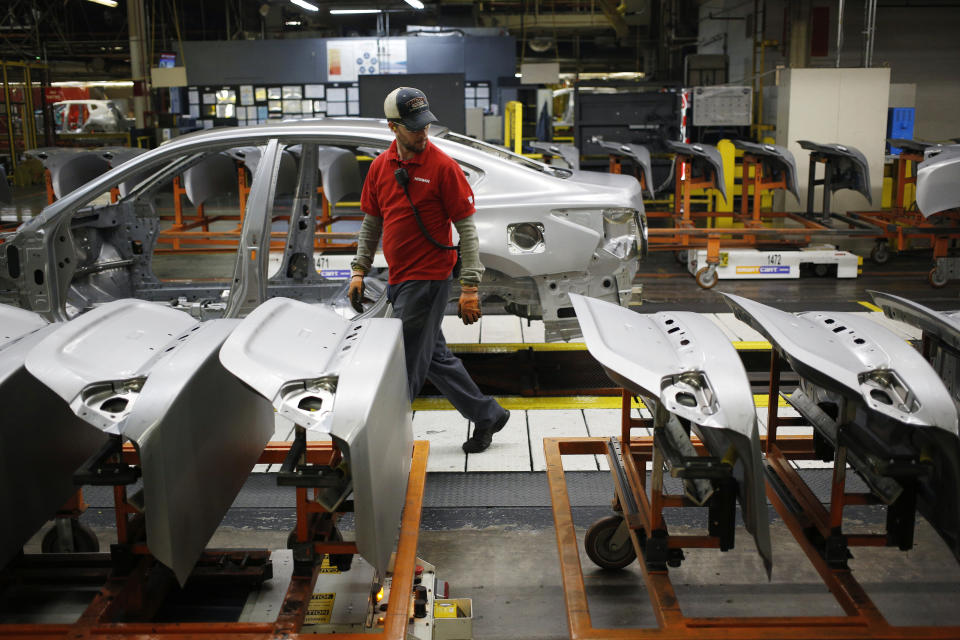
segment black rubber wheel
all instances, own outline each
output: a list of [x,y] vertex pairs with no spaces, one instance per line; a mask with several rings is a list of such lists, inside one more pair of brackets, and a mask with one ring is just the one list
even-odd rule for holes
[[681,264],[686,265],[688,260],[688,254],[686,250],[674,251],[674,256],[676,261]]
[[818,277],[825,277],[828,275],[829,271],[828,265],[824,264],[814,264],[814,274]]
[[929,273],[928,278],[929,284],[935,288],[942,288],[947,284],[948,280],[947,276],[936,267],[934,267]]
[[636,553],[633,547],[632,539],[628,538],[620,548],[611,548],[612,538],[623,520],[621,516],[609,516],[594,523],[587,531],[584,541],[585,550],[589,558],[600,568],[610,570],[618,570],[626,567],[636,560]]
[[709,289],[715,286],[719,279],[715,270],[708,266],[700,268],[695,275],[696,282],[701,287],[705,289]]
[[[99,542],[93,530],[76,519],[72,519],[71,524],[74,552],[98,552],[100,548]],[[56,524],[44,534],[41,544],[41,549],[43,553],[61,553],[59,546],[59,534]]]
[[881,265],[887,263],[890,259],[890,253],[889,248],[886,242],[877,242],[871,251],[870,256],[871,260],[876,264]]

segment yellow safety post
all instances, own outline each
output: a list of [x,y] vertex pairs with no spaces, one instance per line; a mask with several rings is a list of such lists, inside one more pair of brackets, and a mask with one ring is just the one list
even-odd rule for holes
[[510,149],[512,140],[514,153],[522,154],[522,116],[523,104],[519,101],[510,101],[506,103],[504,122],[504,146]]
[[3,60],[0,64],[2,71],[5,105],[5,112],[7,120],[6,125],[9,143],[11,158],[11,166],[14,176],[16,176],[17,162],[17,152],[15,144],[12,108],[10,98],[10,91],[8,77],[7,63]]
[[[721,155],[724,178],[724,184],[727,195],[726,200],[717,189],[715,196],[715,212],[733,212],[736,149],[730,140],[725,139],[718,141],[717,148]],[[734,218],[730,217],[718,217],[715,222],[718,227],[731,227]]]
[[24,95],[24,108],[26,113],[23,115],[24,131],[25,149],[30,149],[37,148],[36,131],[36,122],[33,103],[33,87],[30,74],[30,65],[26,63],[23,67]]

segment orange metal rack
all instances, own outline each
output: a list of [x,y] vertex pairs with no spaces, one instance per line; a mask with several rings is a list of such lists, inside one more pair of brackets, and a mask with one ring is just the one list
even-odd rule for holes
[[[220,214],[213,216],[206,216],[203,204],[197,206],[196,216],[184,216],[182,197],[187,192],[181,185],[180,176],[175,176],[173,182],[173,193],[174,215],[160,218],[172,222],[171,226],[159,232],[156,253],[202,252],[206,253],[235,251],[239,243],[245,209],[250,189],[247,176],[247,169],[238,162],[237,171],[239,206],[239,215]],[[349,220],[360,221],[363,215],[333,215],[331,206],[324,194],[322,187],[318,187],[317,192],[320,197],[320,211],[317,218],[314,246],[315,251],[326,251],[353,252],[356,248],[355,241],[356,233],[329,231],[335,222]],[[271,235],[271,250],[282,252],[287,234],[274,231]],[[211,230],[209,225],[220,221],[235,221],[237,225],[233,229]]]
[[[683,613],[666,566],[647,566],[644,546],[655,538],[668,549],[721,547],[718,537],[673,535],[665,529],[662,508],[692,506],[684,496],[666,494],[656,472],[648,484],[645,464],[652,459],[661,464],[651,437],[631,437],[631,429],[652,426],[652,420],[630,417],[630,395],[623,391],[620,437],[611,440],[620,444],[626,485],[618,477],[617,462],[609,460],[615,492],[614,506],[636,505],[637,513],[624,513],[658,626],[651,628],[596,628],[592,625],[569,498],[562,463],[562,455],[610,455],[607,438],[544,438],[544,447],[570,635],[573,640],[627,639],[688,640],[751,640],[824,638],[834,640],[901,639],[944,639],[960,637],[960,626],[894,626],[888,623],[848,568],[829,564],[807,534],[811,527],[828,533],[840,531],[843,505],[872,503],[870,496],[845,492],[842,471],[834,472],[831,506],[829,513],[787,461],[814,458],[812,438],[805,436],[777,436],[777,425],[801,424],[800,419],[777,417],[777,398],[779,391],[779,361],[772,350],[768,437],[762,438],[767,462],[782,479],[803,512],[795,514],[768,484],[767,495],[842,610],[843,616],[687,617]],[[847,546],[880,546],[887,543],[882,535],[846,536]],[[699,455],[706,454],[701,442],[693,440]]]
[[[146,597],[156,586],[149,573],[156,563],[144,544],[130,544],[130,516],[138,511],[126,500],[126,487],[115,487],[118,544],[126,544],[137,559],[132,570],[121,575],[109,570],[109,554],[67,554],[103,557],[106,568],[92,574],[102,576],[106,582],[78,620],[71,624],[0,624],[0,638],[32,638],[135,639],[204,640],[235,638],[254,640],[298,640],[316,639],[359,640],[370,637],[369,633],[310,634],[301,632],[312,593],[321,569],[319,562],[304,574],[294,573],[276,621],[269,623],[216,622],[158,623],[139,621],[137,613],[149,610],[155,599]],[[424,491],[429,441],[415,441],[392,577],[392,594],[382,618],[381,632],[375,636],[387,640],[405,640],[412,601],[404,595],[411,592],[414,581],[420,520]],[[264,550],[207,550],[195,571],[215,571],[225,566],[233,568],[233,575],[242,575],[246,567],[266,562],[271,552]],[[306,461],[312,464],[328,464],[338,455],[331,442],[309,442],[305,452]],[[310,499],[307,488],[297,487],[297,534],[320,507]],[[259,459],[260,464],[282,464],[289,453],[291,442],[270,442]],[[325,554],[357,553],[355,543],[315,542],[315,551],[320,559]],[[123,462],[134,465],[138,463],[137,453],[128,444],[123,451]]]

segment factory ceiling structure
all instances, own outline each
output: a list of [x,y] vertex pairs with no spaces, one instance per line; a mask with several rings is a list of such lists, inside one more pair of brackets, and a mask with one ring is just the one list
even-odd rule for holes
[[0,14],[0,57],[43,61],[50,64],[51,80],[130,78],[129,12],[133,6],[142,5],[147,53],[175,51],[178,40],[237,40],[397,36],[423,29],[439,36],[460,32],[509,33],[517,38],[517,62],[559,62],[562,72],[642,72],[661,81],[680,79],[683,55],[697,50],[698,4],[692,0],[657,2],[644,0],[519,0],[421,2],[344,0],[293,3],[289,0],[139,0],[69,0],[62,2],[39,0],[12,0]]

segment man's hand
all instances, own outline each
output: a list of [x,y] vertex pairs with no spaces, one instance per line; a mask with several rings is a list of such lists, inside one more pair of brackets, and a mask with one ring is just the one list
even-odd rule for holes
[[461,286],[461,294],[458,305],[458,317],[460,317],[465,325],[473,324],[478,321],[482,314],[480,309],[480,305],[477,286]]
[[351,305],[358,313],[362,313],[364,310],[362,305],[362,301],[365,289],[363,275],[362,273],[353,273],[351,277],[348,291],[348,295]]

